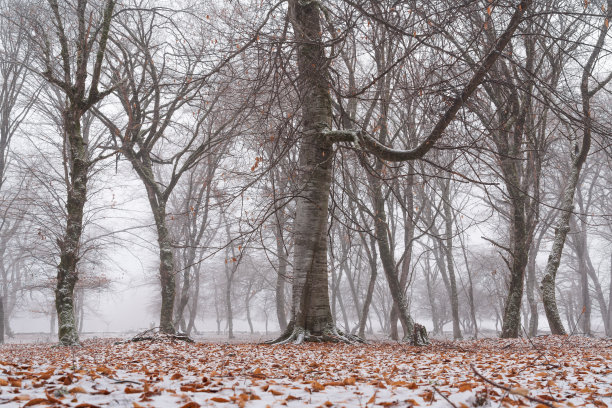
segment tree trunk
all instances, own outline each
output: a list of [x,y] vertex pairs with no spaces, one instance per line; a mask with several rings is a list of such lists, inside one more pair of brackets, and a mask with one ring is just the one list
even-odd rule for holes
[[159,273],[161,288],[161,296],[160,330],[162,333],[175,334],[175,329],[173,322],[173,311],[175,299],[174,255],[173,251],[171,238],[166,223],[166,203],[160,200],[152,203],[151,207],[153,211],[157,230],[160,262],[159,269]]
[[[180,327],[182,331],[186,331],[184,313],[186,307],[189,301],[189,291],[191,288],[191,278],[190,280],[191,265],[193,264],[193,260],[187,262],[187,264],[183,266],[184,270],[183,269],[182,285],[178,303],[175,313],[174,324],[175,327]],[[192,250],[190,247],[190,251]]]
[[[234,339],[233,328],[233,315],[231,294],[232,290],[232,283],[233,273],[231,276],[226,272],[227,279],[225,295],[226,311],[227,317],[226,315],[228,330],[228,339]],[[226,270],[228,267],[226,264]]]
[[58,266],[57,279],[55,294],[55,301],[58,318],[58,337],[61,345],[79,345],[79,338],[75,321],[74,298],[74,289],[79,276],[77,266],[79,259],[79,249],[83,226],[83,216],[87,193],[88,170],[89,166],[87,146],[81,134],[80,115],[76,109],[69,107],[64,113],[64,128],[67,138],[70,170],[69,175],[67,201],[66,205],[67,213],[67,224],[62,239],[58,239],[58,244],[60,251],[60,262]]
[[[365,329],[370,307],[372,301],[377,275],[377,255],[375,241],[373,237],[370,237],[371,241],[371,250],[366,252],[368,256],[371,274],[366,295],[360,317],[358,337],[365,339]],[[366,245],[365,239],[362,239],[363,244]]]
[[538,304],[535,296],[536,278],[536,260],[537,252],[535,244],[533,242],[530,249],[529,260],[527,270],[527,297],[529,305],[529,313],[528,334],[531,338],[537,336],[538,320]]
[[4,303],[4,296],[0,295],[0,344],[4,344],[5,340],[5,329],[4,320],[5,316]]
[[251,318],[250,311],[250,301],[251,299],[248,293],[247,295],[245,304],[247,321],[250,329],[250,333],[253,334],[254,332],[254,330]]
[[384,271],[393,300],[398,308],[400,322],[404,328],[404,335],[403,340],[416,345],[424,344],[428,342],[427,336],[421,336],[408,312],[405,297],[399,281],[397,270],[391,249],[389,241],[384,199],[381,187],[381,180],[369,175],[374,201],[375,225],[375,235],[378,243],[378,247]]
[[509,290],[505,305],[503,317],[501,338],[515,338],[519,336],[520,332],[521,322],[520,318],[524,284],[524,276],[528,260],[528,248],[530,247],[532,238],[527,230],[525,211],[525,203],[526,197],[524,193],[516,189],[518,178],[514,173],[510,178],[506,173],[507,183],[509,186],[509,190],[514,190],[510,193],[512,206],[511,217],[511,239],[512,245],[511,260],[508,261],[510,272],[510,281]]
[[195,272],[194,293],[191,306],[189,320],[186,331],[186,335],[190,335],[195,326],[195,320],[197,315],[200,286],[200,269],[201,263],[196,266]]
[[[612,253],[611,251],[610,258],[610,275],[609,273],[610,281],[608,291],[609,292],[608,303],[608,312],[607,319],[609,323],[609,327],[611,327],[612,329]],[[607,338],[608,337],[612,336],[612,333],[606,333]]]
[[287,314],[285,308],[285,281],[287,274],[287,255],[283,244],[282,235],[282,226],[277,223],[276,243],[277,249],[278,263],[277,277],[275,290],[276,312],[281,332],[285,331],[287,327]]
[[446,235],[445,240],[445,248],[448,271],[451,291],[450,296],[451,307],[453,322],[453,338],[456,340],[462,338],[459,315],[459,305],[457,288],[454,267],[454,260],[452,252],[453,248],[452,223],[453,223],[451,207],[450,186],[450,179],[446,181],[443,191],[443,208],[445,220],[445,231]]
[[297,0],[290,0],[289,5],[289,13],[297,43],[298,81],[298,88],[302,111],[301,132],[302,136],[299,147],[299,179],[300,193],[296,201],[294,268],[292,290],[292,306],[291,319],[286,330],[277,341],[282,343],[292,341],[299,343],[312,336],[323,338],[337,335],[330,307],[327,267],[327,238],[329,189],[331,184],[333,155],[332,142],[325,137],[324,132],[331,129],[331,102],[327,77],[328,62],[323,49],[319,2],[304,2]]

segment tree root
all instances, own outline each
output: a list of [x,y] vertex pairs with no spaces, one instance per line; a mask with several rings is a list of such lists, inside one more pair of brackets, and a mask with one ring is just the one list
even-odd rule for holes
[[178,333],[172,334],[162,332],[159,327],[155,327],[144,331],[127,340],[115,342],[114,344],[128,344],[126,343],[145,341],[159,342],[171,340],[173,341],[177,340],[184,341],[188,343],[194,343],[194,340],[190,338],[187,334],[182,333]]
[[314,334],[302,327],[296,326],[287,330],[277,339],[265,343],[268,344],[274,345],[293,344],[298,345],[307,342],[317,342],[321,343],[326,342],[352,344],[366,344],[365,340],[356,335],[342,332],[334,326],[327,327],[319,334]]
[[402,341],[410,344],[416,346],[425,346],[430,344],[428,334],[426,328],[422,325],[414,322],[412,333],[407,333],[404,337]]

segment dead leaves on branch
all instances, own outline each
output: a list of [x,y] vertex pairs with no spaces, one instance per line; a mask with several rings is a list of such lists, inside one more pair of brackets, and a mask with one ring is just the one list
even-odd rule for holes
[[[178,341],[147,341],[118,344],[102,340],[84,342],[82,349],[54,348],[48,345],[5,345],[0,348],[0,403],[9,403],[13,406],[39,406],[96,407],[131,404],[135,407],[175,406],[189,408],[214,405],[247,407],[284,406],[359,406],[380,407],[393,406],[474,407],[489,403],[498,406],[570,407],[575,406],[600,407],[612,406],[612,364],[609,341],[571,337],[546,337],[529,341],[492,339],[456,342],[436,342],[430,346],[417,348],[400,344],[380,343],[363,346],[335,344],[307,344],[300,346],[193,344]],[[472,364],[482,378],[470,370]]]

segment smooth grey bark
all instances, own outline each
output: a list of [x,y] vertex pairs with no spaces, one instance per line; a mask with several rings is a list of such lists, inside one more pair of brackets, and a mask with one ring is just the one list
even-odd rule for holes
[[333,149],[331,140],[324,135],[324,131],[331,129],[332,110],[327,75],[327,59],[322,41],[322,29],[320,21],[320,6],[318,2],[306,2],[291,0],[289,4],[289,16],[297,43],[298,87],[302,113],[301,128],[302,135],[299,146],[299,171],[298,176],[300,193],[296,201],[296,216],[294,228],[294,251],[291,318],[286,330],[277,341],[282,342],[301,342],[311,336],[332,337],[337,335],[330,306],[327,266],[327,244],[328,204],[332,174]]
[[[560,318],[556,302],[555,287],[556,276],[559,266],[566,238],[570,228],[570,220],[573,212],[575,191],[578,184],[581,170],[586,160],[591,144],[592,121],[591,114],[591,99],[603,86],[611,80],[611,76],[590,90],[589,82],[605,41],[608,30],[608,24],[603,24],[600,29],[598,39],[582,71],[581,86],[583,136],[576,155],[572,159],[570,171],[563,193],[563,200],[561,206],[561,213],[558,226],[555,230],[555,235],[551,252],[549,256],[541,286],[542,293],[546,315],[553,334],[566,334]],[[608,22],[612,17],[612,0],[608,0],[606,13]],[[587,281],[585,290],[588,291],[588,283]]]

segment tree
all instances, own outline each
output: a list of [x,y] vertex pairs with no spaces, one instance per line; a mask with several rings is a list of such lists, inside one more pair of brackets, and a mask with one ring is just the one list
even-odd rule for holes
[[[361,149],[387,161],[401,161],[416,160],[424,156],[442,136],[460,109],[477,88],[511,39],[531,1],[522,1],[514,11],[505,29],[470,78],[434,125],[430,133],[414,149],[403,151],[394,150],[382,144],[364,132],[332,129],[333,115],[329,89],[329,61],[326,55],[321,22],[322,3],[313,1],[305,2],[294,0],[289,2],[288,17],[292,25],[296,41],[299,76],[297,85],[301,103],[301,129],[299,177],[301,193],[297,200],[297,215],[295,223],[295,244],[292,316],[288,329],[279,337],[278,342],[301,342],[305,339],[316,339],[351,341],[348,337],[337,331],[331,315],[328,291],[327,264],[327,240],[328,206],[335,142],[356,142]],[[345,2],[363,13],[365,17],[379,20],[376,14],[369,12],[361,5],[349,0]],[[393,291],[394,300],[401,308],[405,302],[399,291]]]
[[[602,79],[594,78],[594,69],[600,59],[600,55],[607,37],[609,20],[612,19],[612,1],[608,0],[604,22],[600,24],[599,34],[587,61],[582,70],[580,89],[581,101],[582,141],[575,141],[574,146],[570,148],[571,160],[571,167],[563,193],[558,225],[555,230],[555,236],[552,249],[548,259],[544,277],[541,285],[544,307],[549,325],[553,334],[566,334],[556,304],[555,281],[567,235],[570,229],[570,219],[573,212],[575,191],[579,181],[580,173],[588,155],[590,149],[594,123],[591,107],[591,102],[594,96],[612,80],[612,73]],[[595,82],[594,86],[590,85],[591,81]]]
[[62,108],[62,136],[67,152],[65,160],[67,179],[66,221],[65,232],[58,242],[60,260],[57,270],[57,284],[55,292],[59,329],[58,336],[61,345],[74,345],[79,343],[74,311],[74,289],[78,279],[78,267],[83,226],[83,211],[88,194],[88,174],[93,165],[104,157],[93,159],[89,156],[88,141],[82,132],[81,121],[84,114],[114,90],[112,86],[100,92],[99,87],[106,54],[106,48],[116,1],[108,0],[100,5],[81,0],[59,4],[57,0],[47,0],[48,7],[32,14],[22,14],[33,34],[30,38],[36,51],[36,58],[41,68],[39,73],[50,85],[58,88],[65,97]]
[[[225,51],[226,58],[218,58],[219,50],[202,39],[195,47],[193,42],[185,42],[183,36],[188,36],[187,29],[202,22],[189,13],[168,17],[156,9],[138,9],[133,17],[120,20],[121,33],[113,40],[112,63],[115,76],[126,78],[115,93],[123,110],[123,124],[119,126],[110,113],[100,115],[112,134],[115,148],[128,160],[144,185],[156,228],[159,251],[159,275],[162,299],[159,329],[165,333],[174,333],[175,277],[176,272],[172,238],[168,226],[167,204],[180,179],[199,163],[202,158],[214,152],[221,146],[228,146],[227,141],[241,129],[248,127],[245,119],[252,101],[253,90],[243,93],[243,99],[236,96],[244,90],[228,65],[231,59],[242,52],[244,47],[236,51]],[[183,121],[183,115],[189,115],[195,120]],[[227,67],[226,77],[220,73]],[[225,95],[233,95],[232,101]],[[155,46],[159,41],[164,46]]]

